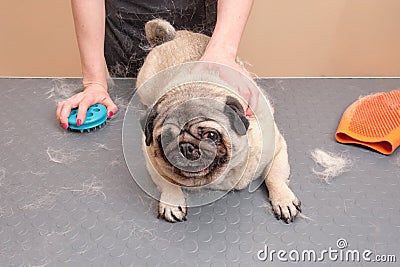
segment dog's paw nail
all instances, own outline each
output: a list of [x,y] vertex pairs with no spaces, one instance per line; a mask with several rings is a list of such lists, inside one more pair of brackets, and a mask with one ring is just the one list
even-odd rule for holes
[[302,204],[300,200],[299,202],[298,200],[297,205],[294,201],[293,204],[296,208],[297,210],[298,211],[301,213],[302,212],[301,205]]

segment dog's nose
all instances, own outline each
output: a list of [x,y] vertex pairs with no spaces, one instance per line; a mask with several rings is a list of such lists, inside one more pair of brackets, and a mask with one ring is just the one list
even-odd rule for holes
[[195,146],[190,143],[180,143],[179,145],[180,151],[183,155],[186,158],[190,160],[195,160],[199,159],[201,154],[199,148]]

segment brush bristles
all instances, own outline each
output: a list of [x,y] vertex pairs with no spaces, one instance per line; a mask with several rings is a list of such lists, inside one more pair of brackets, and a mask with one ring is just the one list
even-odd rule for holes
[[69,131],[74,132],[78,132],[82,133],[86,131],[86,132],[90,133],[90,131],[94,131],[94,130],[102,128],[106,123],[106,121],[101,124],[91,128],[85,129],[76,129],[68,128]]

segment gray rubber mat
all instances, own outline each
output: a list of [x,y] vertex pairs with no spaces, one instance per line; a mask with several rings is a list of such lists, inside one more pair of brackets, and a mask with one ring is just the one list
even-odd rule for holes
[[[133,92],[134,79],[116,79],[110,91],[120,110],[105,127],[90,133],[76,133],[64,131],[55,119],[56,101],[64,98],[81,87],[78,79],[14,79],[2,78],[0,82],[0,123],[2,127],[0,134],[0,266],[247,266],[286,265],[285,260],[298,262],[304,267],[316,261],[325,266],[347,265],[350,260],[352,266],[374,265],[378,260],[394,261],[392,256],[399,257],[400,223],[399,179],[400,157],[399,150],[387,157],[362,147],[338,144],[334,139],[334,133],[344,109],[361,95],[400,88],[400,79],[263,79],[258,82],[268,92],[275,107],[275,118],[287,141],[291,166],[291,187],[303,204],[303,214],[309,218],[298,218],[290,225],[275,219],[271,212],[264,186],[252,194],[246,191],[232,192],[212,204],[189,209],[187,222],[173,224],[157,219],[156,201],[146,195],[133,180],[124,161],[121,138],[124,110]],[[354,161],[349,170],[326,184],[313,174],[312,168],[316,167],[309,152],[317,148],[339,154],[343,153]],[[385,262],[380,266],[396,266],[396,263]],[[354,257],[359,251],[360,261]]]

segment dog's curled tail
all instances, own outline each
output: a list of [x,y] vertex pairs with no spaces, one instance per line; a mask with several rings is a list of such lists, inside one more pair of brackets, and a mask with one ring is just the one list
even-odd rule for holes
[[149,43],[152,47],[163,44],[164,43],[173,40],[175,37],[176,32],[173,26],[168,22],[164,20],[160,19],[154,19],[150,21],[148,21],[145,25],[145,29],[146,37]]

